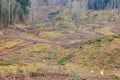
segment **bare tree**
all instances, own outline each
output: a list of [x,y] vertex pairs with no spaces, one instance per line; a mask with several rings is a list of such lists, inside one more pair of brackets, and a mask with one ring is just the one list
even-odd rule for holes
[[73,10],[75,14],[76,19],[76,23],[79,28],[80,24],[80,20],[82,17],[82,25],[86,24],[85,23],[84,18],[84,14],[85,16],[88,5],[88,0],[74,0],[73,4],[72,7],[73,5]]
[[117,4],[118,10],[118,20],[120,16],[119,17],[120,13],[120,0],[117,0]]
[[15,19],[15,18],[17,15],[20,8],[20,5],[15,1],[17,0],[1,0],[0,3],[0,26],[3,27],[3,26],[6,27],[11,24],[14,23]]

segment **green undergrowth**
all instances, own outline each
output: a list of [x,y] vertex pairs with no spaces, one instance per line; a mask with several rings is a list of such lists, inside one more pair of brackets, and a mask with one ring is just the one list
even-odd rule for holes
[[58,65],[66,65],[64,64],[68,62],[66,61],[70,61],[72,58],[73,57],[75,56],[72,54],[70,54],[68,55],[57,62]]

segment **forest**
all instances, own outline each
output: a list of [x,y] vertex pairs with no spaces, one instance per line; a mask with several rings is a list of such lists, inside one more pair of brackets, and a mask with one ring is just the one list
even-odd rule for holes
[[[25,20],[28,18],[30,18],[29,14],[33,15],[31,19],[32,23],[36,23],[38,21],[36,21],[38,17],[34,17],[36,16],[40,16],[40,14],[38,13],[42,12],[42,10],[37,11],[37,9],[38,9],[42,6],[58,6],[70,8],[74,10],[74,12],[75,16],[79,16],[80,18],[80,14],[81,12],[84,16],[86,10],[98,10],[102,9],[103,10],[114,9],[118,9],[118,16],[120,12],[120,1],[118,0],[61,0],[63,1],[57,0],[34,0],[36,1],[32,0],[23,0],[25,1],[17,0],[1,0],[0,3],[0,24],[2,28],[2,26],[6,27],[11,24],[14,24],[16,22],[20,22],[18,21],[25,23],[29,22]],[[79,24],[79,21],[78,22]]]
[[0,80],[120,80],[120,0],[0,0]]

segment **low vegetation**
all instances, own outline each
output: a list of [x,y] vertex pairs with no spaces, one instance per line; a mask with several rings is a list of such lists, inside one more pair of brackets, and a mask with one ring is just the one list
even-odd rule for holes
[[[3,77],[11,80],[15,77],[16,78],[22,78],[20,80],[34,80],[38,79],[47,80],[69,80],[69,78],[73,80],[118,80],[120,79],[120,34],[119,5],[119,0],[113,0],[115,1],[107,0],[109,1],[103,0],[68,0],[59,0],[23,0],[25,1],[17,0],[1,0],[0,3],[0,74],[0,80]],[[52,2],[57,1],[54,3]]]

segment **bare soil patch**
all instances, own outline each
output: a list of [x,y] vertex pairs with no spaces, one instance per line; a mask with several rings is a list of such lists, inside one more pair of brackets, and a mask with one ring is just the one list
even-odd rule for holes
[[3,75],[0,76],[0,80],[72,80],[72,77],[68,75],[63,75],[51,73],[36,73],[28,74],[24,73],[26,74],[10,74],[5,76]]
[[118,25],[114,28],[113,28],[112,32],[116,34],[120,34],[120,25]]

